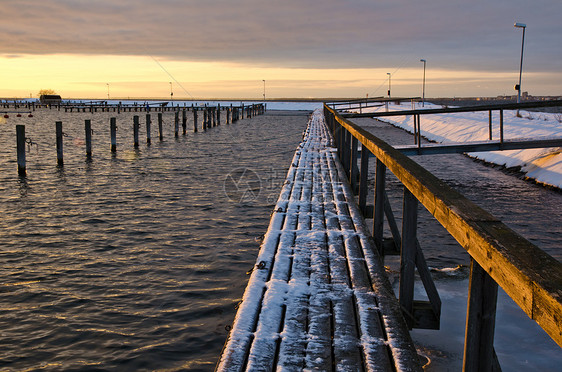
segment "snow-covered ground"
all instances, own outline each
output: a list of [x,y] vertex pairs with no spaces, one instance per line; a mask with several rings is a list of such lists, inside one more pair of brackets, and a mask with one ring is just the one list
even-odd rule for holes
[[[470,156],[492,163],[508,167],[521,167],[521,171],[528,177],[542,183],[557,187],[562,189],[562,148],[546,148],[544,149],[532,149],[469,153]],[[484,141],[488,140],[489,132],[489,124],[488,111],[478,112],[421,115],[421,135],[430,140],[445,143],[457,142]],[[505,110],[504,115],[504,139],[535,139],[562,138],[562,114],[532,112],[521,110],[518,118],[515,110]],[[393,116],[380,119],[407,130],[413,133],[413,116]],[[493,139],[499,139],[499,112],[495,111],[492,118],[493,126]],[[412,105],[409,103],[400,105],[390,104],[389,111],[404,110],[412,109]],[[387,110],[383,107],[363,109],[362,112],[374,112]],[[442,107],[426,103],[425,109]]]

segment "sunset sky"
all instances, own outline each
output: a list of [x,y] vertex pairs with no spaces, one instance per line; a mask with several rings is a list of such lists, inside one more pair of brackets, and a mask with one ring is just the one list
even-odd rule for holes
[[265,79],[267,97],[360,97],[385,95],[388,88],[387,72],[392,73],[391,88],[393,96],[421,96],[423,70],[422,58],[427,59],[426,96],[490,96],[515,94],[513,86],[518,80],[522,30],[513,27],[514,22],[527,23],[522,89],[534,95],[562,95],[562,2],[558,0],[428,0],[154,0],[1,0],[0,45],[0,97],[35,97],[40,89],[53,89],[66,98],[107,98],[108,90],[111,98],[144,97],[169,98],[171,88],[175,98],[261,98]]

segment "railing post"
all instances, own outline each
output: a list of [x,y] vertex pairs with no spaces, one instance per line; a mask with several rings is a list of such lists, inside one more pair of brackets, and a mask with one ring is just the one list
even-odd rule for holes
[[416,114],[417,118],[417,143],[418,147],[421,147],[421,116],[418,114]]
[[345,155],[343,160],[344,168],[346,171],[348,178],[351,176],[351,170],[352,140],[352,136],[350,132],[346,129],[345,132]]
[[503,109],[500,109],[500,144],[503,144],[504,137],[503,130]]
[[384,219],[385,188],[386,166],[378,158],[376,162],[375,185],[375,198],[374,202],[373,225],[373,236],[375,244],[381,255],[385,254],[384,253],[383,241]]
[[358,192],[357,187],[357,173],[358,169],[357,168],[358,146],[358,142],[357,138],[350,133],[351,138],[350,161],[349,180],[352,191],[355,195]]
[[416,146],[417,142],[417,138],[418,140],[417,133],[417,115],[414,114],[413,116],[414,136],[414,143]]
[[369,159],[370,151],[363,144],[362,146],[361,155],[359,191],[358,205],[361,212],[365,216],[365,212],[366,201],[368,190],[368,175]]
[[417,219],[418,201],[414,195],[404,186],[403,212],[402,227],[401,258],[400,271],[399,296],[399,300],[406,322],[411,329],[414,325],[414,297],[415,265],[417,245]]
[[463,372],[484,372],[501,371],[498,360],[493,347],[498,285],[480,265],[472,258],[470,277],[466,324],[463,366]]
[[493,136],[492,135],[492,110],[489,110],[489,140],[491,141]]

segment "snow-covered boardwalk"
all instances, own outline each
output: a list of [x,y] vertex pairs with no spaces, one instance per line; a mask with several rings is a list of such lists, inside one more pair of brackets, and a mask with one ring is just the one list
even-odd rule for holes
[[356,204],[342,168],[338,163],[336,149],[331,146],[332,140],[320,111],[316,111],[311,118],[303,140],[295,154],[252,273],[218,366],[219,371],[268,370],[285,370],[392,371],[421,371],[416,352],[382,264]]

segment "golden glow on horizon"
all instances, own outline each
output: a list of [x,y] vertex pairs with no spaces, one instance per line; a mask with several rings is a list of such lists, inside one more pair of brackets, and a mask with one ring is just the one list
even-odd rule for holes
[[[158,63],[148,56],[50,55],[22,55],[15,57],[0,56],[0,74],[1,78],[0,97],[13,97],[28,98],[31,94],[35,99],[39,89],[53,89],[66,98],[107,98],[107,84],[109,83],[110,98],[169,97],[171,80],[175,99],[196,98],[261,98],[263,91],[262,79],[266,79],[266,93],[268,97],[320,97],[353,96],[380,96],[386,94],[387,72],[392,71],[392,92],[394,96],[414,96],[420,94],[422,73],[421,67],[396,69],[392,68],[318,69],[264,67],[245,64],[221,62],[198,62],[158,59]],[[449,90],[449,96],[462,95],[463,89],[471,95],[467,88],[483,90],[481,95],[511,94],[512,84],[518,71],[501,73],[496,72],[433,70],[428,66],[426,96],[448,95],[444,91]],[[165,72],[167,71],[188,91],[186,92]],[[534,74],[528,73],[524,76],[528,79]]]

